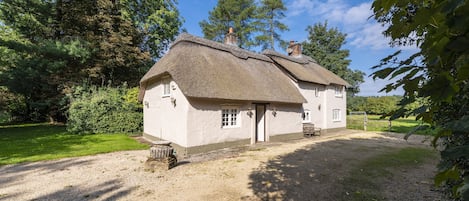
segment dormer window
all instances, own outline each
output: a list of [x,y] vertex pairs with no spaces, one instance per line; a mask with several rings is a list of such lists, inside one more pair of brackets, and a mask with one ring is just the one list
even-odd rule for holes
[[343,96],[342,92],[343,94],[342,90],[343,92],[343,87],[341,86],[335,86],[335,97],[342,97]]
[[162,81],[163,85],[163,97],[167,97],[171,95],[170,92],[171,94],[170,85],[170,80],[171,79],[167,78]]

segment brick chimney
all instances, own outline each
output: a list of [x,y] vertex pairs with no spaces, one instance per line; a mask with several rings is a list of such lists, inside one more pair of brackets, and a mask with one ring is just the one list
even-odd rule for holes
[[225,36],[225,40],[224,38],[225,44],[227,44],[237,46],[237,38],[234,32],[232,26],[231,28],[230,26],[229,31]]
[[301,44],[299,43],[295,43],[295,41],[290,41],[289,45],[287,49],[287,52],[289,56],[296,57],[301,57],[302,53]]

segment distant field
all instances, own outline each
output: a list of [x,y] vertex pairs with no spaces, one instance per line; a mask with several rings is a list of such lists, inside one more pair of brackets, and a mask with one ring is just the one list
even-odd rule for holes
[[[367,115],[368,120],[367,123],[367,131],[383,131],[401,133],[407,133],[413,130],[417,126],[422,124],[421,121],[416,121],[414,117],[403,118],[391,121],[391,123],[386,119],[380,119],[380,115]],[[351,129],[364,130],[364,115],[347,115],[347,128]],[[426,130],[421,130],[416,132],[416,134],[427,135],[431,135],[436,131],[428,129]],[[391,129],[390,126],[391,125]]]
[[97,154],[125,150],[132,150],[145,149],[149,146],[140,143],[125,134],[105,134],[83,135],[73,134],[67,133],[64,126],[60,126],[44,124],[24,124],[20,125],[16,125],[0,126],[0,165],[11,164],[34,161],[58,159],[62,158]]

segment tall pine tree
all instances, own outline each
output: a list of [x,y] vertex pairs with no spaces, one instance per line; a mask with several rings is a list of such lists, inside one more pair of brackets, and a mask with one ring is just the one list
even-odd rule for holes
[[255,45],[252,35],[257,31],[255,25],[254,27],[256,6],[254,0],[220,0],[215,8],[209,12],[209,17],[208,21],[204,20],[199,23],[200,27],[201,27],[205,38],[216,41],[222,42],[226,33],[232,26],[238,38],[239,47],[248,49]]
[[279,32],[288,30],[288,26],[280,22],[280,18],[281,19],[285,17],[284,13],[287,9],[284,5],[282,0],[262,0],[257,12],[258,13],[256,25],[261,34],[255,37],[256,41],[256,45],[260,45],[264,49],[275,49],[275,41],[279,42],[281,46],[285,46],[286,42],[280,38]]
[[364,72],[357,70],[353,70],[348,67],[351,61],[347,58],[349,55],[349,50],[341,49],[345,42],[346,35],[337,30],[337,28],[333,28],[329,29],[327,26],[327,22],[323,23],[318,23],[313,26],[308,26],[307,30],[308,32],[308,40],[302,43],[303,47],[303,54],[310,56],[316,60],[319,64],[338,75],[352,85],[348,90],[351,95],[353,95],[359,92],[359,85],[364,82]]

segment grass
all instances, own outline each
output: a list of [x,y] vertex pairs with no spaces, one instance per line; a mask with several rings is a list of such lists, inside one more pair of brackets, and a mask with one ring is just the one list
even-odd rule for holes
[[123,134],[111,134],[80,135],[67,133],[65,127],[61,126],[44,124],[23,124],[19,125],[0,126],[0,165],[11,164],[26,162],[57,159],[69,157],[83,156],[124,150],[135,150],[148,148],[148,146],[140,143],[128,136]]
[[[391,130],[389,130],[389,121],[386,119],[380,119],[380,115],[367,115],[368,120],[367,123],[367,131],[377,131],[390,132],[388,131],[399,133],[407,133],[413,130],[417,126],[419,126],[422,122],[415,120],[415,117],[411,117],[396,119],[391,122]],[[347,128],[352,129],[363,130],[364,128],[363,121],[364,115],[347,115]],[[415,132],[415,134],[426,135],[433,135],[436,131],[429,129],[424,130],[420,130]]]
[[395,171],[399,169],[411,168],[422,164],[429,160],[435,160],[438,156],[435,150],[420,148],[415,148],[411,147],[411,148],[394,149],[386,153],[381,154],[363,161],[357,166],[351,169],[348,176],[342,182],[344,189],[342,200],[349,200],[353,201],[364,200],[384,200],[383,195],[380,195],[381,189],[379,181],[385,179],[391,179],[394,175],[393,170]]

